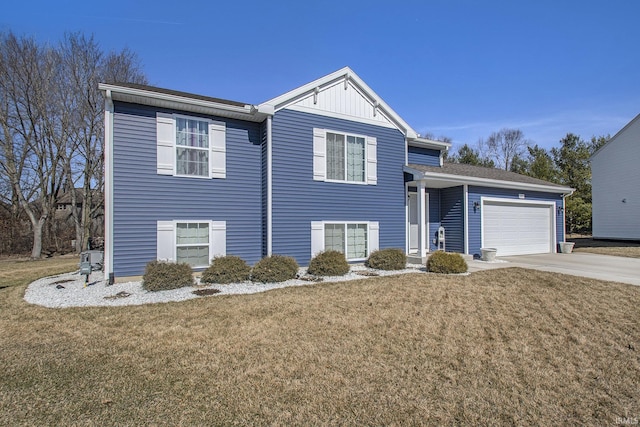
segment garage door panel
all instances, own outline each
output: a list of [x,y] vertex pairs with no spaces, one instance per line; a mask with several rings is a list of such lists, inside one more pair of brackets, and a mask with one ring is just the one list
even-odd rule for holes
[[541,253],[548,253],[552,251],[553,234],[552,229],[552,206],[541,204],[528,204],[522,203],[485,201],[483,205],[483,233],[484,247],[493,247],[498,249],[497,254],[499,256]]

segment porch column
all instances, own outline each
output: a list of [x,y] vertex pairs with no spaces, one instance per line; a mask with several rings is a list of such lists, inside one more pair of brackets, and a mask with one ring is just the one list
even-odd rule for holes
[[422,180],[418,182],[417,191],[417,202],[418,234],[418,255],[422,258],[426,257],[428,250],[428,239],[426,227],[425,184],[426,183]]

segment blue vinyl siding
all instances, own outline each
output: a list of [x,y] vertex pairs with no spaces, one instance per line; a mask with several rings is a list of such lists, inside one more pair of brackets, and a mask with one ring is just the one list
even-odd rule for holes
[[[379,248],[391,247],[406,248],[404,176],[402,169],[405,159],[404,135],[394,129],[284,109],[277,112],[273,119],[273,253],[294,256],[301,265],[308,265],[311,251],[311,221],[379,221]],[[313,127],[360,134],[377,137],[377,185],[364,185],[317,181],[313,180]]]
[[440,151],[436,150],[419,147],[408,146],[408,164],[416,164],[430,166],[440,166]]
[[462,185],[457,187],[446,188],[440,190],[440,202],[441,224],[445,229],[446,252],[464,252],[464,193]]
[[474,208],[474,202],[480,203],[482,197],[492,197],[512,199],[519,199],[519,194],[525,194],[525,200],[548,201],[556,203],[556,210],[554,211],[556,226],[556,242],[564,241],[563,228],[563,215],[557,211],[557,207],[563,206],[563,200],[560,194],[506,189],[473,186],[469,186],[468,189],[469,198],[468,203],[468,225],[469,253],[473,255],[479,255],[481,246],[481,208]]
[[158,175],[156,169],[156,109],[116,102],[114,118],[114,183],[114,272],[116,277],[139,275],[143,274],[146,263],[156,258],[157,220],[205,220],[226,221],[226,241],[227,253],[240,256],[252,265],[261,257],[262,216],[261,157],[261,129],[259,124],[214,117],[212,119],[226,121],[226,179],[201,179]]

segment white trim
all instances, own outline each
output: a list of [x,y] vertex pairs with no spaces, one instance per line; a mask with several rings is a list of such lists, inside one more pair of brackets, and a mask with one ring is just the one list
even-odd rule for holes
[[[314,128],[314,180],[321,180],[327,182],[346,184],[367,185],[377,185],[377,158],[374,161],[369,158],[371,150],[374,150],[377,157],[377,138],[365,135],[329,129]],[[327,154],[327,134],[329,133],[344,136],[344,166],[345,180],[328,179]],[[348,163],[348,149],[347,138],[349,136],[364,139],[364,181],[347,181],[348,171],[347,167]],[[317,132],[322,132],[324,144],[322,144],[324,149],[324,157],[322,157],[318,147],[316,147]],[[315,164],[316,160],[324,162],[324,179],[320,179],[320,173],[315,169],[319,166]],[[374,165],[374,174],[369,174],[370,165]]]
[[469,208],[468,199],[469,195],[468,190],[468,185],[464,183],[463,187],[464,193],[464,228],[463,232],[464,238],[464,253],[469,255],[468,228],[468,221],[469,211],[468,213]]
[[419,181],[417,188],[417,194],[418,204],[417,202],[418,213],[417,217],[419,222],[418,227],[418,255],[422,258],[424,258],[428,252],[429,247],[428,242],[428,236],[426,228],[426,208],[425,204],[426,200],[426,196],[425,181]]
[[[351,259],[347,258],[348,262],[356,262],[365,261],[370,255],[374,251],[379,249],[379,240],[375,242],[376,244],[372,246],[371,233],[372,227],[379,231],[379,221],[350,221],[328,220],[321,221],[311,221],[311,258],[318,254],[317,253],[325,250],[324,233],[324,227],[329,224],[334,225],[345,225],[345,250],[344,252],[346,258],[347,254],[347,248],[348,244],[347,239],[347,225],[367,225],[367,250],[366,257],[362,258],[355,258]],[[320,226],[322,233],[316,237],[321,237],[321,242],[314,241],[314,230],[318,230]],[[372,250],[373,246],[376,248]]]
[[568,187],[517,182],[474,177],[465,176],[422,171],[405,166],[403,171],[413,174],[415,181],[423,180],[427,179],[432,182],[449,182],[453,183],[451,186],[467,184],[470,185],[498,188],[517,189],[539,191],[543,192],[561,194],[571,194],[574,190]]
[[270,115],[267,119],[267,196],[267,222],[266,226],[267,228],[266,232],[267,244],[267,256],[272,256],[272,228],[273,214],[272,210],[273,192],[272,156],[272,118]]
[[317,116],[321,116],[335,118],[344,120],[355,121],[359,123],[364,123],[387,128],[395,129],[399,128],[392,123],[387,123],[362,117],[357,117],[345,114],[329,111],[317,109],[299,105],[290,105],[283,109],[301,112],[312,114]]
[[481,248],[485,246],[485,233],[484,229],[485,225],[485,202],[490,202],[512,204],[548,206],[551,212],[550,218],[551,222],[550,230],[551,234],[550,246],[551,245],[549,253],[557,253],[557,243],[556,216],[556,205],[555,201],[545,201],[539,200],[519,199],[488,197],[483,196],[481,199]]
[[188,95],[170,94],[154,91],[152,87],[145,89],[128,87],[111,84],[99,83],[98,89],[104,91],[110,91],[113,100],[153,106],[194,112],[225,117],[229,117],[258,122],[262,122],[267,117],[274,114],[273,108],[267,105],[262,105],[258,106],[247,104],[240,106],[189,97]]
[[442,141],[438,141],[424,138],[418,138],[408,139],[408,145],[419,148],[424,148],[438,150],[443,151],[448,151],[452,144],[447,142]]
[[407,255],[410,254],[410,222],[409,224],[410,219],[409,184],[405,182],[405,228],[406,226],[405,235],[406,240],[405,245],[405,252]]
[[[266,110],[273,109],[274,112],[284,108],[288,108],[293,104],[304,98],[313,94],[317,90],[323,90],[343,81],[347,88],[349,84],[364,96],[369,99],[372,105],[378,103],[377,113],[382,114],[395,124],[395,127],[399,129],[406,137],[412,138],[416,138],[418,134],[396,113],[356,74],[349,67],[345,67],[332,73],[299,87],[259,105],[259,110]],[[316,110],[313,114],[319,114]],[[380,121],[375,124],[381,125]]]
[[105,197],[105,240],[104,245],[105,253],[104,258],[105,266],[104,264],[105,279],[110,282],[110,274],[114,274],[113,257],[113,157],[113,123],[114,107],[110,90],[106,90],[105,95],[105,121],[104,125],[105,129],[104,151],[105,173],[104,187]]

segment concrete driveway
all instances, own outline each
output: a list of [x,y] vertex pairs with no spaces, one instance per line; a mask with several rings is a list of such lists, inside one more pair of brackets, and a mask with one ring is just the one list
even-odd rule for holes
[[499,257],[496,262],[491,263],[475,260],[468,262],[470,272],[495,268],[518,267],[534,269],[602,280],[621,282],[640,286],[640,259],[577,252],[569,254],[546,254]]

